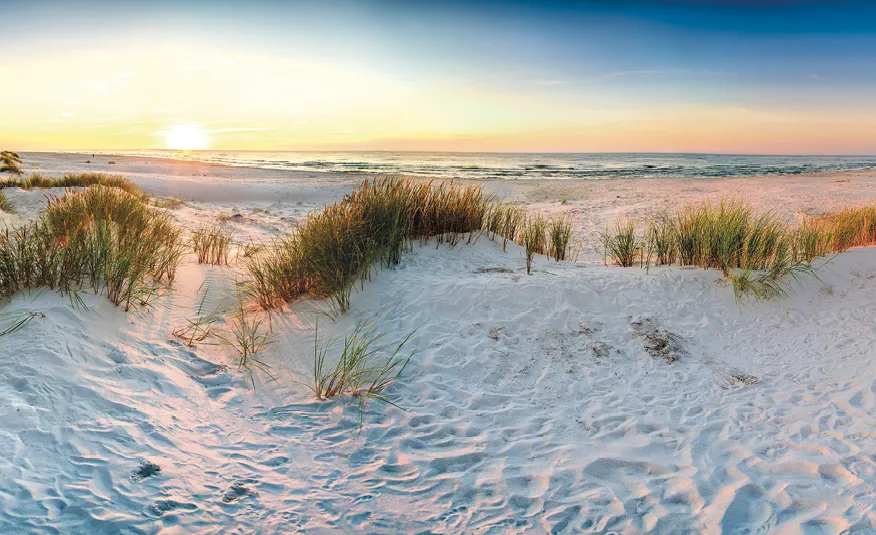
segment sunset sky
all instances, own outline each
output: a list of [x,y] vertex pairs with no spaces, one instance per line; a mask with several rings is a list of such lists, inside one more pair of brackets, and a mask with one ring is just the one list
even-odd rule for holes
[[876,2],[715,2],[669,1],[565,3],[367,2],[151,2],[146,5],[105,2],[0,2],[0,103],[0,147],[13,150],[165,148],[514,151],[876,154]]

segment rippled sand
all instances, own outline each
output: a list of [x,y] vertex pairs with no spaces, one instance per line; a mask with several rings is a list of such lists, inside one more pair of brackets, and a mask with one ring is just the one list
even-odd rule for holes
[[[18,296],[2,312],[36,310],[46,315],[0,341],[0,533],[874,533],[876,523],[876,249],[859,249],[837,256],[784,302],[739,304],[715,272],[681,268],[623,269],[587,262],[557,264],[541,257],[527,277],[522,252],[512,245],[507,252],[483,235],[474,245],[416,247],[395,270],[382,270],[354,296],[350,313],[336,322],[320,319],[320,332],[343,335],[362,314],[369,314],[392,341],[418,329],[410,347],[418,351],[391,397],[402,409],[370,402],[360,431],[355,399],[318,403],[300,383],[310,377],[314,323],[320,303],[304,302],[271,317],[277,340],[262,356],[272,375],[242,373],[230,352],[214,346],[185,347],[171,332],[193,314],[202,282],[209,288],[208,308],[234,302],[236,268],[205,268],[189,258],[181,268],[176,289],[148,312],[126,315],[99,296],[86,296],[87,310],[52,292]],[[155,194],[175,194],[191,200],[173,213],[189,228],[227,213],[238,237],[264,237],[294,227],[296,218],[350,188],[350,177],[300,177],[279,186],[273,177],[185,177],[179,169],[139,162],[133,178]],[[487,185],[549,210],[589,210],[606,220],[628,207],[587,191],[564,205],[510,185]],[[41,192],[12,192],[12,202],[39,210]],[[847,200],[860,203],[874,179],[867,177]],[[679,199],[714,192],[705,181]],[[51,171],[78,164],[58,159],[42,164]],[[789,203],[807,203],[802,185]],[[829,192],[830,202],[841,203],[840,190]],[[619,196],[630,186],[614,184]]]

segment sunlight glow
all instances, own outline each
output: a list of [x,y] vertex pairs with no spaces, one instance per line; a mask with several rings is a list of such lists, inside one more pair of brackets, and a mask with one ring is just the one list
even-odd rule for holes
[[203,150],[208,148],[208,136],[206,132],[192,125],[175,125],[162,132],[166,140],[166,148],[173,150],[181,150],[185,151],[198,150]]

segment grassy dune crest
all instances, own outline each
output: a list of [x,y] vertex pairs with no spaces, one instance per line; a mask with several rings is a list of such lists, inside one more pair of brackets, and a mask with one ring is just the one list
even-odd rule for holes
[[434,237],[438,244],[445,243],[454,246],[464,240],[471,242],[478,231],[488,232],[492,238],[527,244],[527,266],[531,267],[531,254],[550,254],[559,260],[569,257],[571,223],[565,219],[549,226],[542,217],[526,217],[520,208],[497,200],[485,194],[480,186],[462,186],[446,182],[428,183],[402,179],[385,178],[365,181],[344,199],[310,215],[297,231],[285,237],[255,256],[244,260],[252,280],[250,292],[264,309],[273,308],[306,294],[319,298],[329,298],[336,312],[342,314],[349,309],[352,290],[356,284],[368,279],[375,264],[390,267],[398,264],[403,253],[411,248],[411,241],[418,240],[423,244]]
[[20,168],[21,160],[20,156],[15,152],[3,150],[5,151],[0,151],[0,172],[7,172],[11,174],[19,175],[23,174]]
[[685,204],[672,213],[662,214],[648,224],[643,236],[637,236],[634,220],[618,221],[613,229],[603,234],[606,261],[626,267],[639,263],[666,265],[698,266],[707,269],[719,269],[733,284],[737,297],[752,295],[758,298],[774,298],[786,295],[788,282],[805,273],[813,274],[812,263],[817,258],[844,251],[851,247],[876,244],[876,207],[852,208],[813,219],[807,219],[798,227],[785,222],[772,213],[758,213],[745,201],[738,199],[724,199],[717,203]]
[[119,188],[135,196],[146,197],[142,190],[126,177],[101,173],[68,173],[59,177],[50,177],[37,173],[24,177],[8,178],[0,181],[0,188],[9,187],[18,187],[23,189],[42,188],[58,188],[101,186]]
[[0,237],[0,297],[9,297],[22,290],[46,287],[73,294],[88,287],[96,293],[104,291],[111,302],[126,309],[148,305],[162,285],[172,283],[183,252],[182,230],[166,213],[147,206],[140,197],[115,187],[95,186],[82,191],[68,191],[62,197],[50,196],[46,211],[41,218],[29,224],[6,230]]

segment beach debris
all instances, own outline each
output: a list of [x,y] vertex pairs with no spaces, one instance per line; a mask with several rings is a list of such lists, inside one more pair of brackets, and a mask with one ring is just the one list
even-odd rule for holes
[[591,347],[595,358],[599,359],[608,358],[611,352],[611,346],[601,341],[596,341]]
[[478,274],[493,273],[498,273],[513,274],[514,270],[509,268],[499,267],[488,267],[484,268],[478,268],[473,272]]
[[754,375],[737,368],[731,368],[726,372],[722,372],[721,375],[725,377],[730,384],[730,386],[748,386],[758,384],[760,381],[760,377]]
[[222,501],[225,503],[233,503],[247,496],[257,496],[257,492],[239,481],[235,481],[222,497]]
[[498,341],[502,333],[503,329],[502,327],[494,327],[490,329],[489,336],[492,339]]
[[142,480],[157,474],[161,472],[161,467],[157,464],[148,461],[144,461],[132,472],[131,479],[134,481],[142,481]]
[[683,345],[683,338],[670,332],[656,324],[653,319],[645,317],[641,319],[633,320],[632,324],[635,330],[633,335],[643,339],[643,346],[645,350],[651,357],[664,359],[670,364],[675,361],[688,354]]

